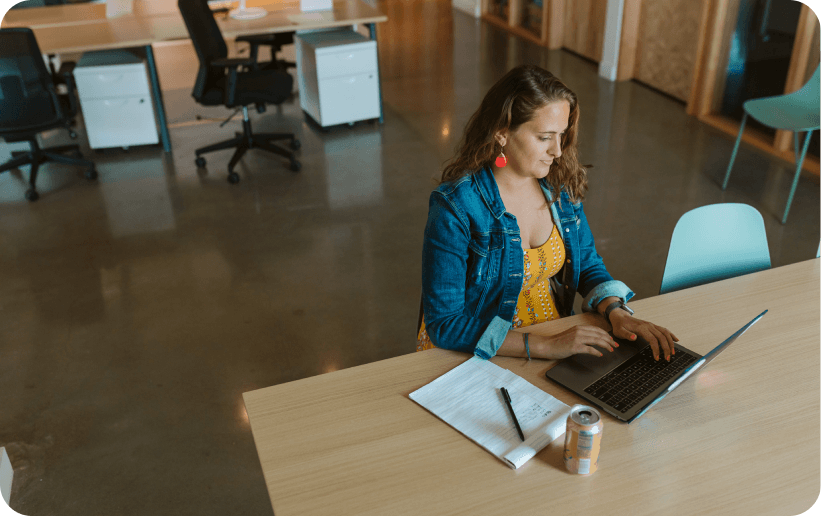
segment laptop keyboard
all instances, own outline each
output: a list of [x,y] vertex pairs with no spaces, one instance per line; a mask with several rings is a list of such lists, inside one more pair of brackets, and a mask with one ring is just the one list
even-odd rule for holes
[[637,354],[586,388],[585,392],[623,413],[627,411],[699,358],[677,348],[675,355],[671,355],[670,362],[661,357],[658,362],[653,358],[652,349],[648,345]]

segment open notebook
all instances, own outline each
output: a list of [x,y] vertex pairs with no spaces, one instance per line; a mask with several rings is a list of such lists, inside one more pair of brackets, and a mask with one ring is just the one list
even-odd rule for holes
[[[571,408],[515,374],[488,361],[473,357],[430,383],[410,394],[410,398],[514,469],[518,468],[534,456],[542,449],[565,432],[566,420]],[[520,438],[500,391],[503,386],[510,392],[513,408],[525,436],[524,443]]]

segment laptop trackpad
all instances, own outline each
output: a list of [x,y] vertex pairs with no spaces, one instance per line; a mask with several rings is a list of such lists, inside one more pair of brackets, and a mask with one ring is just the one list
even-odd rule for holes
[[548,376],[563,384],[582,385],[587,386],[637,353],[640,347],[645,347],[640,343],[635,343],[618,339],[619,347],[612,352],[597,347],[595,348],[604,354],[600,357],[588,354],[576,354],[563,360],[548,372]]

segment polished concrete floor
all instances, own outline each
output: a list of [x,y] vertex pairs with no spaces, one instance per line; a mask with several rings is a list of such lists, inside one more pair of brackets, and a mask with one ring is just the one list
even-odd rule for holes
[[[227,151],[208,156],[208,170],[196,170],[193,149],[232,135],[240,126],[236,119],[223,128],[194,116],[226,116],[226,109],[200,109],[189,96],[195,68],[193,51],[183,43],[156,49],[171,123],[173,154],[151,147],[93,154],[101,176],[96,184],[86,182],[80,170],[54,164],[43,169],[39,183],[41,199],[32,205],[23,200],[27,171],[0,175],[0,446],[7,446],[16,473],[11,504],[25,515],[158,514],[193,515],[272,514],[241,396],[243,392],[413,352],[420,284],[421,245],[429,191],[483,94],[510,66],[534,62],[557,73],[578,94],[582,108],[581,157],[592,166],[586,208],[599,250],[614,277],[624,280],[642,298],[657,294],[672,230],[680,215],[695,207],[723,201],[753,204],[764,217],[774,267],[814,258],[819,243],[819,187],[816,179],[802,177],[787,225],[779,224],[792,176],[791,166],[744,145],[726,192],[718,187],[734,141],[684,114],[683,105],[633,82],[613,84],[599,78],[594,65],[564,51],[548,51],[454,11],[446,0],[383,0],[379,5],[391,20],[378,28],[385,125],[365,123],[321,133],[305,123],[297,100],[253,116],[256,130],[293,130],[302,142],[302,172],[292,173],[279,158],[252,150],[237,168],[242,181],[234,187],[226,182]],[[65,141],[60,133],[44,143]]]

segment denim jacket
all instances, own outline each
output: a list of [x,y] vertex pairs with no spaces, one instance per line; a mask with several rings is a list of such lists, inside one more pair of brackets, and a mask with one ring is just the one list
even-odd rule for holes
[[[440,185],[430,196],[429,213],[424,235],[422,284],[425,327],[430,338],[437,347],[473,353],[480,358],[488,359],[494,356],[510,330],[519,295],[523,284],[524,254],[516,217],[506,211],[492,172],[488,167],[474,173]],[[554,202],[554,192],[543,178],[540,183],[565,246],[566,262],[562,268],[549,282],[559,315],[563,317],[573,314],[573,302],[577,292],[583,296],[582,311],[594,311],[597,304],[606,297],[615,296],[626,302],[635,294],[622,282],[613,280],[596,251],[593,239],[581,203],[571,203],[568,194],[562,190],[558,202]]]

